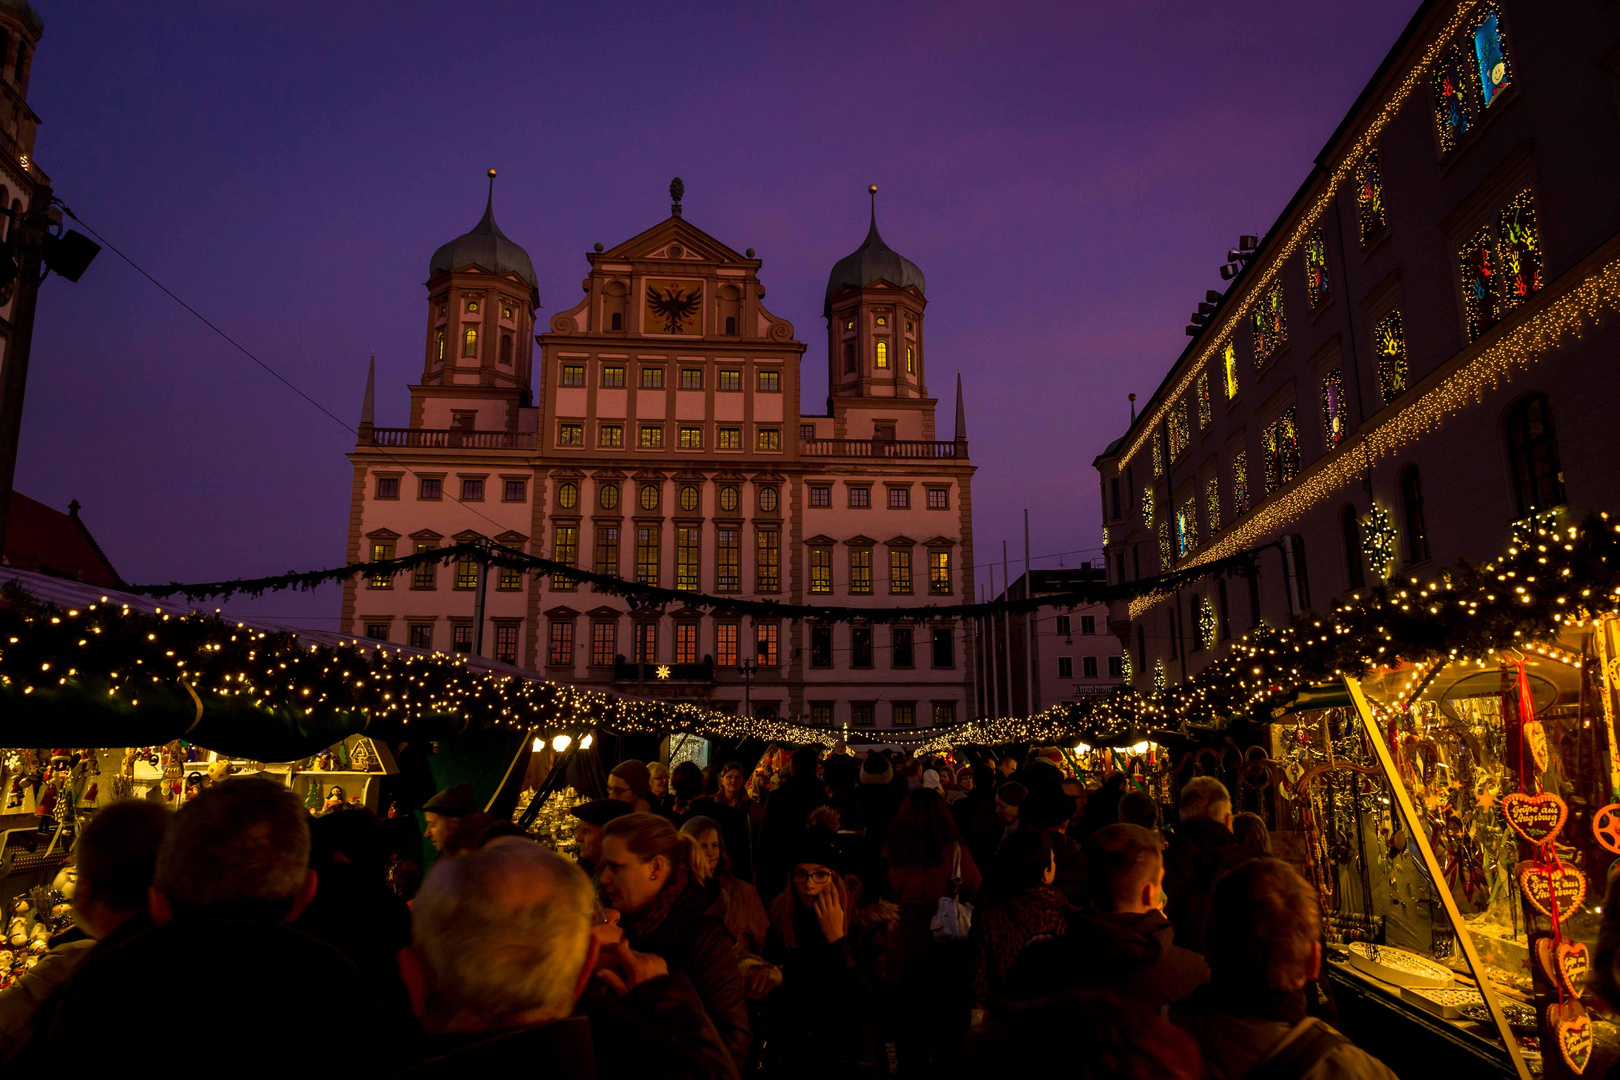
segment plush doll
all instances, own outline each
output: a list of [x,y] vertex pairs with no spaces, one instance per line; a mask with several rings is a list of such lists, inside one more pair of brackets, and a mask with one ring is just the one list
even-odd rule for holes
[[78,876],[78,872],[76,866],[69,864],[62,867],[52,881],[51,888],[68,901],[72,901],[75,895]]
[[322,806],[322,814],[344,807],[347,803],[345,792],[341,786],[333,785],[329,790]]

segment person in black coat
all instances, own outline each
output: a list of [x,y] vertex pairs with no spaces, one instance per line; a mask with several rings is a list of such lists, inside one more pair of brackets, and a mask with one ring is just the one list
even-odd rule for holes
[[888,829],[905,794],[894,787],[894,773],[892,765],[880,751],[871,750],[862,762],[857,785],[853,794],[860,804],[868,837],[880,847],[886,839]]
[[761,898],[771,898],[781,892],[786,883],[788,866],[786,861],[805,829],[809,813],[826,802],[826,790],[816,774],[821,752],[818,746],[799,747],[791,756],[791,775],[768,796],[758,856],[755,866]]
[[1166,914],[1175,927],[1175,944],[1200,953],[1204,951],[1204,930],[1208,915],[1209,898],[1215,879],[1225,870],[1254,856],[1253,850],[1237,841],[1231,830],[1232,804],[1228,790],[1217,778],[1196,777],[1183,787],[1179,799],[1179,822],[1165,853]]

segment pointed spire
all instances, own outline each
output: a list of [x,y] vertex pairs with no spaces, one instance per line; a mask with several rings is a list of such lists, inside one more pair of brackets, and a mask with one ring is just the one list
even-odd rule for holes
[[493,167],[487,170],[489,182],[485,213],[472,232],[497,233],[498,229],[495,225],[493,214],[493,187],[497,173]]
[[877,191],[877,185],[869,185],[870,209],[870,218],[869,233],[861,248],[875,248],[889,250],[878,231],[875,216],[875,198]]
[[375,355],[374,350],[371,355],[364,395],[360,423],[362,427],[374,426],[374,389],[375,367]]
[[965,406],[960,371],[958,368],[956,383],[955,437],[956,441],[966,441]]

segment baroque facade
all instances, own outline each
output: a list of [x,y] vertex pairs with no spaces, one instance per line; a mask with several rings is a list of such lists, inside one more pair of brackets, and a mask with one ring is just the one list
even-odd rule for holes
[[1620,330],[1620,205],[1612,189],[1620,164],[1620,113],[1615,98],[1620,12],[1611,6],[1548,6],[1521,0],[1433,0],[1424,4],[1331,139],[1297,193],[1223,295],[1211,295],[1188,330],[1192,340],[1128,430],[1098,457],[1110,580],[1123,583],[1261,547],[1257,577],[1200,582],[1179,592],[1116,604],[1112,615],[1141,691],[1188,678],[1261,621],[1277,626],[1393,577],[1430,575],[1461,558],[1482,561],[1506,549],[1512,524],[1537,514],[1620,510]]
[[[51,181],[34,159],[34,142],[40,119],[27,104],[27,90],[35,51],[43,31],[43,20],[25,0],[0,1],[0,215],[0,237],[8,237],[11,229],[34,204],[41,190],[48,191]],[[15,289],[10,282],[0,286],[0,368],[4,365],[14,330]]]
[[[884,243],[873,219],[865,242],[831,270],[825,297],[830,395],[825,413],[807,412],[799,402],[803,345],[790,323],[767,309],[754,251],[738,252],[684,219],[677,180],[670,217],[618,245],[589,253],[582,300],[538,325],[538,282],[527,252],[500,233],[495,221],[491,201],[479,225],[434,253],[426,286],[424,362],[405,427],[377,427],[369,379],[353,467],[349,560],[393,557],[479,537],[591,570],[679,590],[794,603],[887,607],[970,601],[973,596],[970,466],[959,377],[952,438],[938,438],[926,364],[924,275]],[[972,625],[958,620],[822,624],[718,616],[687,608],[646,611],[577,581],[500,571],[481,584],[476,563],[423,570],[407,578],[348,582],[341,617],[349,633],[432,649],[482,654],[565,682],[859,730],[917,729],[966,717],[974,699]],[[475,596],[484,590],[483,627],[474,625]]]

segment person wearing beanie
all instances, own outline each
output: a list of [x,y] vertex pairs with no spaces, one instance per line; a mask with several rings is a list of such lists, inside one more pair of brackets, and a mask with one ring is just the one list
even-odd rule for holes
[[441,855],[452,856],[480,847],[495,834],[501,823],[479,809],[470,783],[463,782],[437,793],[423,805],[426,836]]
[[871,750],[861,764],[860,781],[853,795],[859,803],[866,826],[867,837],[880,849],[903,794],[894,786],[894,770],[888,759],[879,750]]
[[634,759],[627,759],[614,766],[608,776],[608,798],[632,805],[633,812],[640,813],[652,812],[649,797],[650,771],[644,762]]
[[590,801],[571,808],[568,813],[576,819],[575,836],[579,846],[577,861],[581,869],[594,880],[601,860],[603,827],[616,818],[635,812],[629,804],[613,799],[604,798]]
[[942,783],[939,773],[935,770],[931,768],[923,770],[921,777],[921,786],[933,790],[942,792]]

